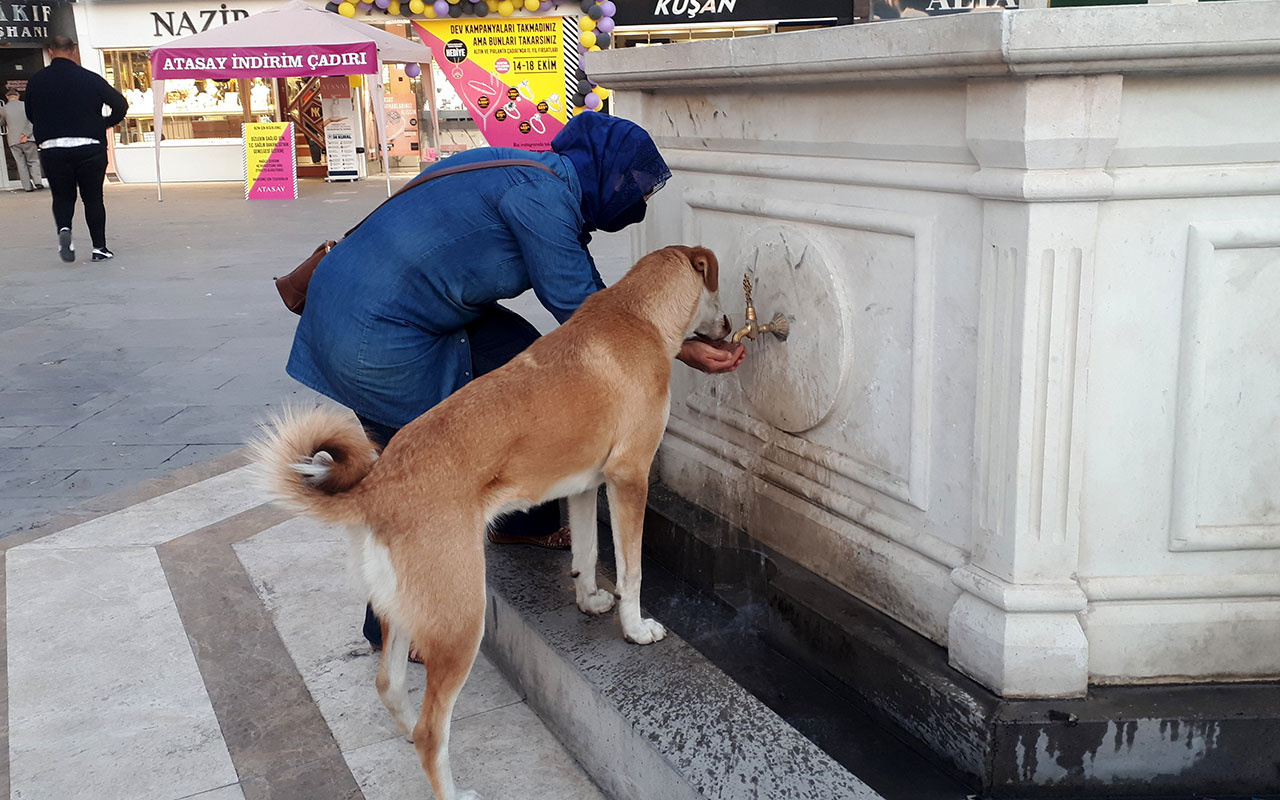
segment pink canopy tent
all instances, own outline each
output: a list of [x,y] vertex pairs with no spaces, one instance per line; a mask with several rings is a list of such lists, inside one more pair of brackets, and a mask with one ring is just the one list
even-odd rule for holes
[[162,137],[164,82],[166,78],[203,79],[361,75],[371,76],[365,83],[375,120],[389,196],[391,191],[387,148],[385,144],[385,109],[381,63],[385,62],[429,64],[432,58],[430,48],[374,27],[311,6],[301,0],[291,0],[287,4],[202,33],[178,39],[150,52],[153,82],[153,123],[158,195],[161,200],[160,147]]

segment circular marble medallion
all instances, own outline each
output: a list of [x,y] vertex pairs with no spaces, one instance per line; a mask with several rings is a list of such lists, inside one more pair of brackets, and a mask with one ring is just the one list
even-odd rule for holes
[[781,430],[797,434],[817,426],[833,412],[846,378],[852,346],[848,296],[830,253],[839,252],[816,237],[788,226],[766,225],[750,235],[721,278],[722,301],[737,328],[744,324],[745,301],[739,268],[752,276],[754,301],[759,325],[768,322],[779,311],[791,322],[788,340],[780,341],[769,332],[745,341],[749,355],[736,373],[750,403],[759,416]]

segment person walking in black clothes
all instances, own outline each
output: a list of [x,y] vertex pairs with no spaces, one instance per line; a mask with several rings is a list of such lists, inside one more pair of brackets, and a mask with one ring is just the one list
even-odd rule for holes
[[[75,60],[78,45],[65,35],[56,35],[47,44],[52,63],[29,78],[27,86],[26,111],[31,122],[45,176],[51,189],[53,214],[58,233],[59,251],[63,261],[72,263],[75,259],[71,228],[78,189],[93,244],[92,261],[103,261],[114,257],[106,242],[106,215],[103,192],[107,162],[106,131],[120,122],[127,115],[127,100],[100,76],[79,66]],[[109,116],[103,116],[103,105],[110,108]]]

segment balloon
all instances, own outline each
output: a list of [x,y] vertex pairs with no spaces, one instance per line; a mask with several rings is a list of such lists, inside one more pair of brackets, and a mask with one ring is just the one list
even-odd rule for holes
[[586,112],[588,110],[583,106],[578,106],[573,109],[573,113],[575,116]]
[[598,5],[594,5],[586,12],[590,19],[597,20],[604,16],[601,7]]
[[463,15],[475,14],[475,6],[469,2],[459,3],[458,8],[460,8]]
[[452,18],[457,18],[461,17],[464,13],[460,5],[450,5],[448,11],[448,15]]
[[338,3],[332,1],[325,4],[325,10],[334,13],[338,13]]
[[385,9],[389,7],[390,3],[390,0],[374,0],[374,5],[381,9]]
[[593,110],[597,109],[601,106],[602,102],[601,98],[593,93],[587,95],[585,98],[585,107]]
[[538,11],[545,11],[550,10],[553,6],[551,0],[541,0],[538,7]]
[[445,16],[449,11],[449,3],[445,0],[436,0],[433,4],[433,9],[438,16]]
[[583,106],[585,101],[585,94],[581,93],[576,93],[571,96],[570,100],[573,106],[577,107],[579,106]]
[[425,10],[425,3],[421,0],[409,0],[408,7],[413,14],[422,14]]
[[607,99],[611,94],[611,90],[601,86],[597,86],[591,91],[602,99]]
[[536,12],[540,10],[541,4],[540,0],[524,0],[524,9],[528,12]]
[[611,42],[611,36],[607,33],[598,31],[595,33],[596,39],[596,44],[601,48],[608,48]]
[[602,12],[605,17],[613,17],[616,13],[616,4],[611,0],[605,0],[600,5]]
[[588,47],[588,52],[592,52],[599,51],[603,48],[597,45],[590,45],[592,46]]
[[596,38],[596,34],[589,31],[584,31],[580,36],[579,42],[583,46],[589,48],[594,45]]
[[405,65],[405,69],[404,70],[406,75],[411,78],[418,78],[421,74],[421,68],[419,64],[415,63],[410,63]]
[[585,79],[582,79],[578,81],[576,88],[577,90],[576,94],[585,96],[588,93],[592,91],[592,86],[589,81]]
[[338,5],[338,13],[343,16],[349,18],[354,17],[356,10],[354,5],[349,2],[343,2]]
[[389,0],[388,6],[387,10],[389,14],[396,15],[400,15],[402,11],[402,5],[400,0]]
[[606,16],[597,22],[596,31],[607,34],[611,33],[615,27],[615,21],[610,17]]
[[488,4],[484,2],[473,5],[475,15],[479,17],[486,17],[490,12],[490,8]]
[[593,31],[595,28],[595,21],[587,16],[579,17],[579,25],[581,30],[585,32]]
[[358,10],[362,11],[367,13],[373,5],[369,2],[362,2],[357,3]]
[[596,5],[595,0],[581,0],[580,5],[581,10],[584,14],[589,12],[590,8]]
[[511,0],[501,0],[498,5],[498,12],[500,15],[505,17],[510,16],[514,13],[514,6]]

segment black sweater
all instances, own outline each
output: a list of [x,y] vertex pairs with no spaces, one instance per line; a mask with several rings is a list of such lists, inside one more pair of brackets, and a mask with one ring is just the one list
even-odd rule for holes
[[[50,65],[36,73],[29,79],[26,90],[26,112],[33,125],[34,139],[38,143],[57,138],[68,137],[92,138],[105,143],[107,129],[116,125],[125,117],[128,107],[126,99],[100,76],[64,58],[54,58]],[[109,116],[104,116],[102,110],[104,104],[112,109]]]

